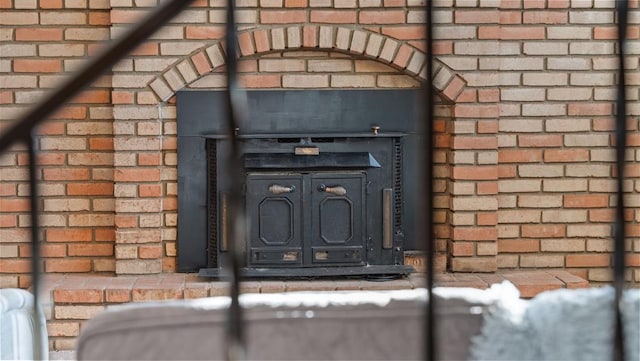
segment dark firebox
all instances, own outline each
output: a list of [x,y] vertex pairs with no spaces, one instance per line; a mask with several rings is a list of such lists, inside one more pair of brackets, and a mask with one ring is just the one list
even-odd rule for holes
[[[412,232],[408,229],[413,220],[408,216],[406,192],[410,192],[412,182],[405,182],[415,171],[406,171],[412,160],[405,150],[415,144],[413,129],[415,91],[398,92],[370,91],[250,91],[247,122],[237,131],[240,139],[245,173],[243,188],[245,212],[247,217],[245,240],[239,245],[245,257],[245,277],[296,277],[354,275],[395,275],[411,273],[411,268],[403,265],[403,254]],[[179,186],[178,269],[187,272],[197,271],[204,276],[219,276],[227,253],[230,222],[228,197],[230,185],[225,174],[228,164],[228,142],[222,124],[225,115],[218,110],[223,100],[219,92],[186,91],[178,93],[178,180]]]

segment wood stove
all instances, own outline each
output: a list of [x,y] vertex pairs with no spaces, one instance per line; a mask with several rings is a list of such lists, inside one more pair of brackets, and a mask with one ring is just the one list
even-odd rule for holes
[[[386,129],[390,120],[372,123],[363,109],[333,109],[341,104],[333,104],[325,109],[325,123],[316,123],[314,118],[322,115],[288,106],[292,104],[302,105],[308,96],[307,92],[248,92],[255,102],[248,107],[255,112],[246,128],[236,130],[241,141],[242,161],[245,170],[243,188],[246,223],[245,240],[239,246],[245,257],[244,276],[249,277],[303,277],[357,275],[397,275],[410,273],[413,268],[403,265],[403,256],[406,244],[406,155],[403,151],[414,135],[401,126]],[[198,106],[185,106],[199,101],[209,104],[202,96],[207,95],[215,99],[217,92],[183,92],[178,94],[178,139],[179,187],[178,266],[181,271],[198,271],[201,276],[219,277],[228,249],[230,221],[229,198],[230,185],[224,173],[228,166],[229,143],[220,121],[217,129],[201,129],[193,136],[179,131],[191,124],[186,133],[194,133],[194,128],[211,128],[212,123],[199,121]],[[319,92],[331,104],[336,95],[345,96],[344,92]],[[362,105],[367,92],[347,92],[348,96],[356,96]],[[341,113],[342,127],[337,129],[332,118]],[[383,92],[372,92],[374,103]]]

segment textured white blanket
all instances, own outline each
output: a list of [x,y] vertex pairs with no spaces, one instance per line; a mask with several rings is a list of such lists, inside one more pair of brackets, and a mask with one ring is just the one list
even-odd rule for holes
[[[522,301],[518,299],[517,292],[503,292],[503,298],[485,315],[482,333],[472,340],[471,355],[472,360],[560,360],[593,361],[611,360],[613,353],[614,321],[614,289],[609,287],[587,289],[550,291],[541,294],[530,301]],[[640,290],[625,290],[621,304],[625,337],[625,351],[627,360],[640,360]],[[504,284],[500,287],[511,288],[509,284]]]

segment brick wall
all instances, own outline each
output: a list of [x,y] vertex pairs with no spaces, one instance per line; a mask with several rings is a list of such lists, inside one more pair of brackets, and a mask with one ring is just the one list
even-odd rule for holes
[[[595,282],[610,281],[611,222],[614,202],[613,126],[615,70],[615,34],[613,1],[601,0],[436,0],[435,88],[438,94],[436,208],[438,247],[451,271],[491,272],[503,268],[562,268]],[[116,66],[39,130],[45,271],[130,274],[173,272],[175,267],[177,211],[175,91],[183,88],[208,89],[224,87],[223,62],[224,1],[198,1]],[[248,88],[416,88],[424,77],[422,0],[243,0],[238,2],[241,84]],[[99,40],[116,37],[157,1],[103,0],[73,1],[0,0],[0,118],[3,130],[25,106],[99,48]],[[28,286],[26,157],[19,147],[0,158],[0,286]],[[640,283],[640,13],[638,1],[633,0],[628,55],[629,114],[628,191],[629,279]]]

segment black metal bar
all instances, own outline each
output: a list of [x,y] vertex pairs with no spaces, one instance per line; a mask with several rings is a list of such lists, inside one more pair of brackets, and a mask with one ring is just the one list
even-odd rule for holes
[[242,310],[239,302],[241,270],[243,266],[243,256],[238,244],[245,239],[242,235],[245,228],[244,211],[242,196],[243,175],[244,171],[242,162],[238,135],[240,115],[246,104],[243,100],[244,92],[238,87],[237,69],[236,26],[233,0],[228,0],[226,23],[226,62],[227,78],[226,97],[227,123],[231,146],[230,159],[228,172],[231,186],[229,198],[229,212],[232,222],[229,232],[229,240],[228,247],[229,251],[230,287],[231,304],[230,308],[227,333],[227,359],[231,361],[246,359]]
[[167,0],[141,20],[121,38],[108,47],[101,53],[90,61],[75,75],[69,78],[59,86],[39,103],[30,109],[6,132],[0,138],[0,154],[16,141],[29,137],[35,126],[40,123],[86,86],[96,79],[144,40],[150,36],[164,24],[175,16],[193,0]]
[[434,281],[434,261],[435,255],[433,217],[433,155],[434,151],[433,130],[434,111],[433,98],[433,34],[432,11],[431,1],[426,1],[425,7],[426,25],[426,80],[424,84],[424,124],[420,127],[422,139],[422,169],[423,195],[418,218],[421,229],[419,233],[425,238],[426,278],[428,297],[426,305],[425,336],[425,359],[429,361],[435,361],[437,354],[435,339],[435,327],[436,323],[434,310],[436,304],[433,293]]
[[625,361],[624,338],[624,332],[620,307],[625,280],[625,229],[624,212],[625,208],[623,184],[625,173],[626,127],[626,88],[624,64],[625,60],[625,45],[628,17],[628,0],[616,0],[618,40],[618,75],[616,109],[616,154],[617,176],[617,196],[614,243],[614,255],[613,259],[615,296],[615,325],[614,350],[613,360],[618,361]]
[[42,355],[42,339],[40,330],[45,326],[41,324],[41,319],[39,315],[40,266],[39,222],[38,211],[37,168],[36,151],[36,140],[34,136],[30,136],[23,139],[28,147],[28,153],[29,163],[28,167],[30,186],[30,221],[32,264],[32,274],[33,306],[34,337],[33,354],[35,360],[40,360],[45,359],[45,355]]

